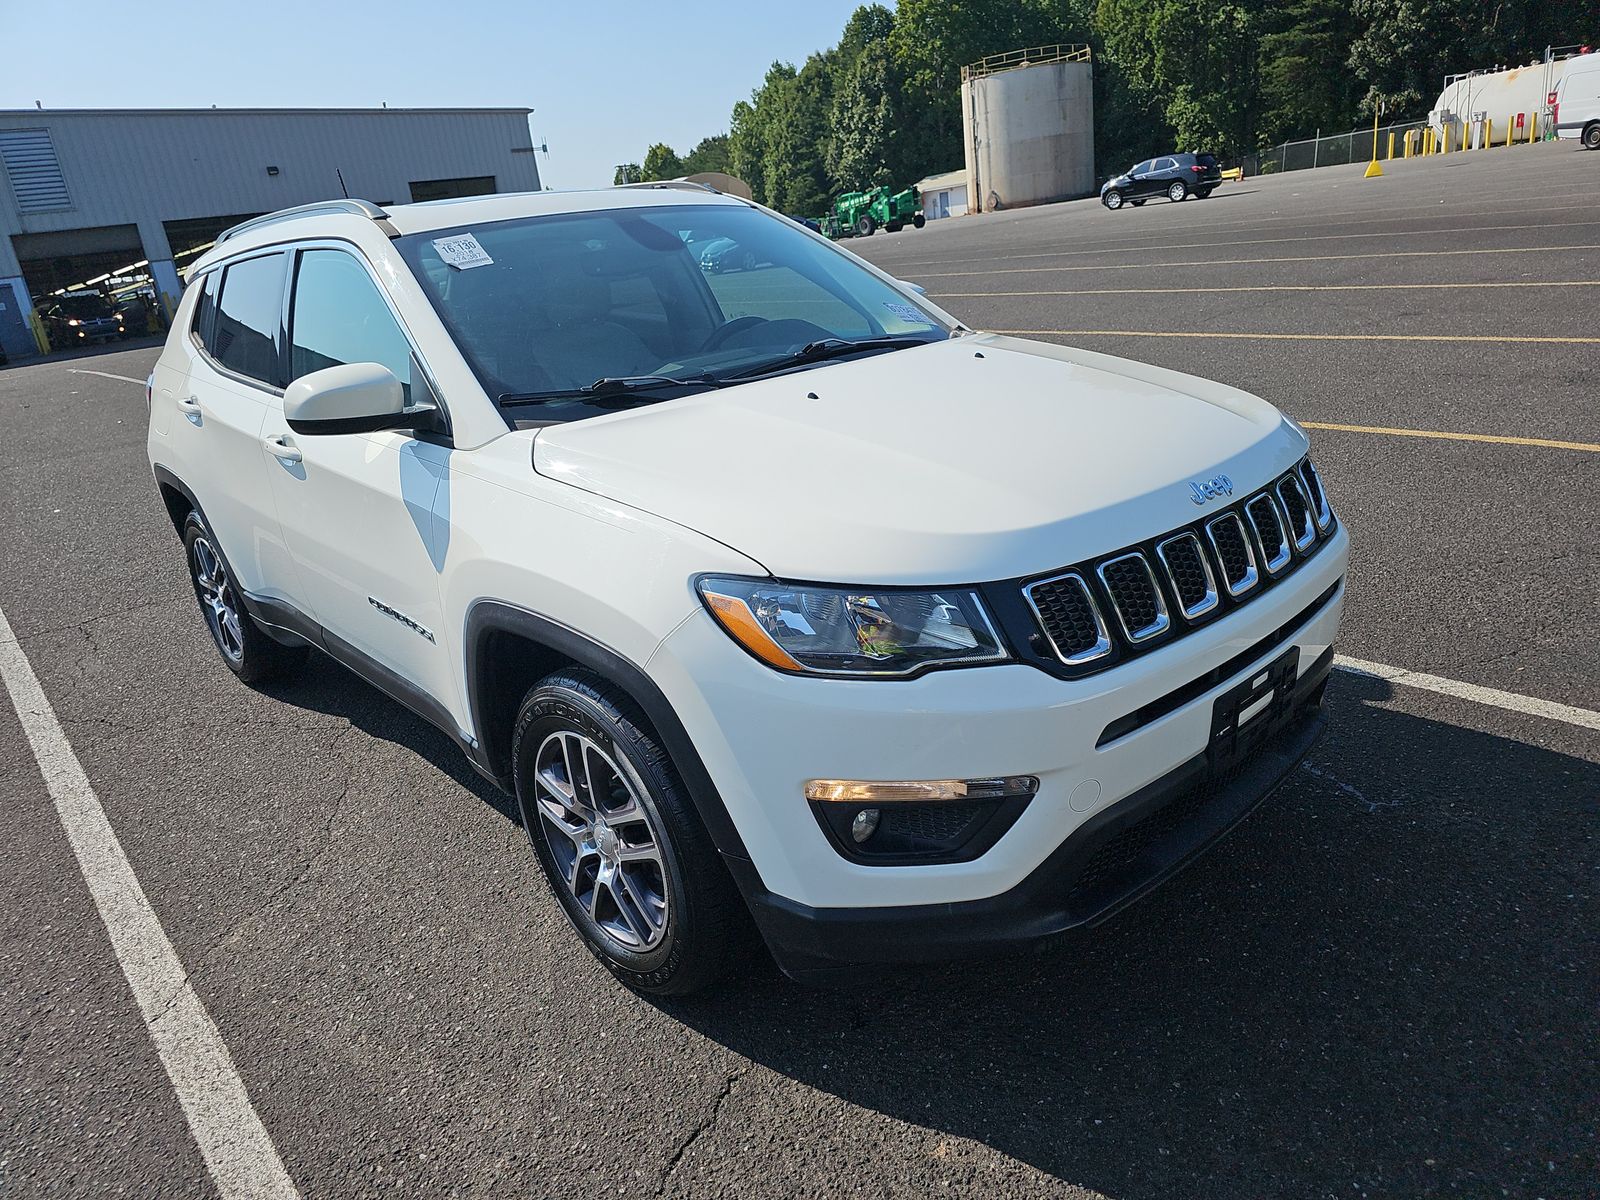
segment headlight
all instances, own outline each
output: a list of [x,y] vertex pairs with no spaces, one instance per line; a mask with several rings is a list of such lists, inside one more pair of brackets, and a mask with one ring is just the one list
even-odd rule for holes
[[68,327],[76,327],[80,325],[81,321],[75,318],[71,318],[67,320]]
[[823,587],[730,577],[704,577],[697,582],[700,594],[718,623],[751,654],[776,669],[797,673],[856,676],[908,676],[931,666],[987,664],[1009,658],[976,593],[968,590],[926,590]]

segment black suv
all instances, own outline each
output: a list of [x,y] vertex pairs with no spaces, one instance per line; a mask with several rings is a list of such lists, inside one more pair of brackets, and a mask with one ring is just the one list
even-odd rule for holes
[[1153,196],[1163,195],[1173,202],[1181,201],[1191,194],[1201,199],[1208,197],[1221,180],[1216,156],[1208,153],[1179,153],[1140,162],[1125,173],[1108,180],[1101,188],[1100,199],[1108,209],[1117,210],[1127,202],[1137,207]]
[[105,296],[97,292],[81,292],[62,295],[39,311],[52,350],[61,350],[127,336],[124,317]]

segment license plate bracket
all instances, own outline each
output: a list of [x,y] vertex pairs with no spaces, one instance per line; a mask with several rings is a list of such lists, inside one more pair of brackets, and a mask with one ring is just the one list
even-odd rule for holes
[[1210,740],[1207,753],[1212,772],[1224,772],[1249,755],[1264,740],[1279,728],[1291,708],[1299,671],[1299,647],[1292,646],[1271,663],[1252,672],[1251,676],[1218,697],[1214,703]]

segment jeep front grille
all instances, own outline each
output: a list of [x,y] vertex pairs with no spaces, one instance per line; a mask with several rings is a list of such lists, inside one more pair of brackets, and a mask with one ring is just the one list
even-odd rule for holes
[[1054,658],[1077,674],[1104,669],[1131,655],[1175,638],[1246,602],[1291,573],[1328,540],[1335,522],[1314,469],[1307,459],[1260,490],[1197,523],[1022,585],[1024,595]]

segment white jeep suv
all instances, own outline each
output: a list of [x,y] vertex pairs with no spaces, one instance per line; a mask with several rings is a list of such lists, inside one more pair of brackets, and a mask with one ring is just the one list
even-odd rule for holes
[[[1343,598],[1348,546],[1296,425],[1264,401],[1226,386],[1097,353],[974,332],[860,258],[754,203],[681,184],[380,207],[348,199],[273,214],[232,228],[198,261],[150,385],[149,454],[159,491],[184,542],[201,611],[226,664],[246,682],[297,666],[314,646],[441,727],[485,777],[513,794],[553,893],[590,949],[627,984],[656,993],[690,992],[718,975],[751,919],[782,967],[796,978],[1029,945],[1106,916],[1168,875],[1236,823],[1284,777],[1315,739]],[[704,272],[696,249],[721,238],[738,244],[740,270]]]

